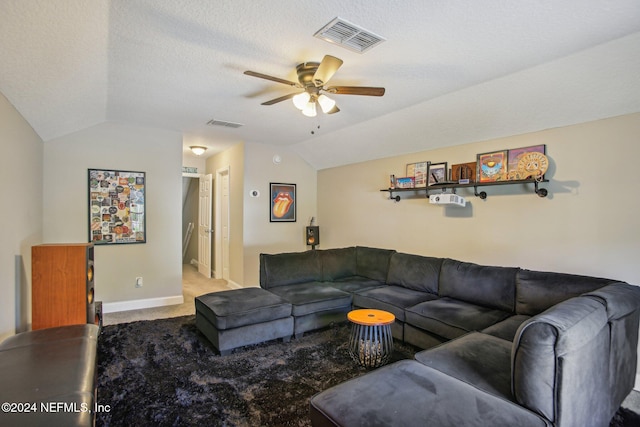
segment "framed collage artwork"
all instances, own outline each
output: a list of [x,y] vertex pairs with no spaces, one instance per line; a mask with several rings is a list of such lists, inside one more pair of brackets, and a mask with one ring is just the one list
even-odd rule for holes
[[145,197],[146,181],[144,172],[121,171],[117,170],[88,169],[89,241],[97,245],[108,244],[146,243]]
[[296,222],[296,207],[297,203],[296,184],[270,183],[270,222]]

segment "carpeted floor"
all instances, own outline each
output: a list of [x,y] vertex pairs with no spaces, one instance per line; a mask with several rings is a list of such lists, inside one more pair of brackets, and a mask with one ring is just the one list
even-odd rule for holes
[[[175,318],[134,322],[104,327],[99,340],[98,367],[98,405],[108,405],[109,410],[98,414],[96,426],[309,426],[308,403],[310,397],[331,386],[367,372],[355,364],[348,355],[348,325],[342,325],[305,335],[300,339],[285,343],[275,341],[243,348],[226,357],[219,356],[206,339],[195,327],[193,315]],[[622,407],[612,422],[611,427],[628,427],[640,425],[640,416]],[[393,360],[411,358],[417,349],[396,342]]]

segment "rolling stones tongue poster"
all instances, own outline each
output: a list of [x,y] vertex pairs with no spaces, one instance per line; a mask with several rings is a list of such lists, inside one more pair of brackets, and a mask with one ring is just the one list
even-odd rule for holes
[[296,184],[270,183],[270,222],[296,222]]
[[95,244],[142,243],[146,243],[145,220],[145,173],[125,171],[89,169],[89,240]]

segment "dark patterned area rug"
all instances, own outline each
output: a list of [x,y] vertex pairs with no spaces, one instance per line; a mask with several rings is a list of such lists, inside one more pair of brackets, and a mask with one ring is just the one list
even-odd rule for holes
[[[138,322],[104,327],[99,339],[98,356],[98,405],[109,405],[109,410],[98,414],[96,426],[309,426],[308,401],[315,394],[343,381],[366,373],[368,369],[357,367],[348,354],[348,325],[341,325],[312,333],[288,343],[277,341],[236,349],[230,356],[220,357],[208,341],[195,327],[194,315],[177,318]],[[621,407],[610,427],[628,427],[640,425],[640,416]],[[416,349],[396,342],[393,361],[412,357]]]

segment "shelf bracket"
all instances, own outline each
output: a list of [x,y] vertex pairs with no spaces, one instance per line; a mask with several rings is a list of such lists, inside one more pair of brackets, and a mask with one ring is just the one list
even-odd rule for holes
[[393,189],[388,189],[390,190],[380,190],[383,191],[389,191],[389,200],[392,200],[397,203],[397,201],[398,203],[401,199],[400,195],[396,194],[394,197],[393,193],[394,193]]
[[542,198],[547,196],[548,194],[548,193],[547,189],[543,188],[539,188],[538,181],[535,181],[534,184],[535,190],[534,190],[537,195]]
[[487,193],[484,191],[479,192],[477,191],[478,187],[476,186],[474,186],[474,194],[477,198],[478,197],[483,200],[487,198]]

